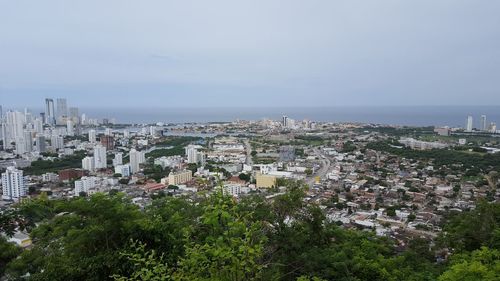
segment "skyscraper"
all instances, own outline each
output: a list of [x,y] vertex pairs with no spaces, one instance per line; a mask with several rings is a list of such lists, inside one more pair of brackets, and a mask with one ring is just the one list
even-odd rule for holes
[[73,136],[74,134],[73,122],[72,120],[68,120],[66,121],[67,125],[67,135],[69,136]]
[[480,128],[478,128],[482,131],[487,131],[488,127],[487,126],[486,119],[486,115],[481,115],[480,124]]
[[37,134],[42,134],[43,132],[43,123],[42,119],[38,118],[36,118],[33,123],[33,125],[34,129]]
[[103,169],[107,167],[106,149],[107,148],[99,144],[94,147],[94,165],[95,169]]
[[40,135],[39,134],[36,138],[36,149],[39,153],[43,153],[47,151],[46,150],[45,137]]
[[69,116],[75,125],[80,123],[79,113],[79,109],[76,107],[70,107],[69,110]]
[[140,169],[140,164],[144,163],[145,161],[145,153],[142,151],[138,151],[134,149],[131,149],[130,152],[130,164],[131,172],[132,174],[137,173]]
[[27,195],[28,190],[22,170],[19,170],[14,167],[8,167],[6,171],[2,175],[2,187],[3,193],[2,198],[6,200],[15,200]]
[[8,111],[6,114],[5,119],[5,123],[6,127],[5,129],[7,144],[8,144],[20,138],[23,138],[24,128],[24,116],[21,112],[17,111]]
[[51,125],[55,125],[55,116],[54,103],[53,99],[46,98],[45,101],[45,123]]
[[31,131],[24,131],[24,136],[23,136],[25,147],[25,151],[28,152],[32,152],[33,148],[33,136]]
[[282,118],[282,126],[283,128],[287,128],[288,126],[288,118],[285,114]]
[[469,115],[467,118],[466,127],[466,131],[468,132],[472,132],[473,126],[473,117]]
[[58,122],[64,122],[64,117],[65,119],[68,115],[68,113],[67,102],[65,98],[59,98],[56,100],[57,104],[57,118]]

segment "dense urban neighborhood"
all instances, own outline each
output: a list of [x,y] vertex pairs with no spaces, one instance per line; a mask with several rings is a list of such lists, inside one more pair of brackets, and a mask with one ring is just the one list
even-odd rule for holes
[[[46,113],[38,117],[29,112],[9,111],[2,115],[2,150],[0,154],[0,167],[2,174],[1,237],[0,272],[6,280],[102,280],[109,277],[118,280],[430,280],[452,280],[462,269],[453,267],[462,260],[473,259],[478,255],[488,256],[497,262],[479,261],[494,281],[498,275],[500,212],[499,202],[500,138],[495,123],[487,124],[484,115],[478,128],[473,127],[472,117],[468,117],[464,128],[436,127],[408,127],[373,124],[317,122],[310,120],[295,120],[284,115],[281,120],[236,121],[211,123],[191,123],[119,124],[113,119],[96,120],[79,113],[76,107],[67,109],[66,100],[58,99],[56,112],[53,99],[46,99]],[[337,264],[346,261],[341,257],[321,260],[322,246],[332,251],[336,240],[344,251],[359,240],[367,244],[351,251],[380,257],[379,264]],[[78,258],[68,258],[65,266],[58,259],[71,254],[65,251],[65,247],[97,259],[82,262],[77,269]],[[238,249],[234,257],[226,259],[204,248],[210,245],[222,246],[221,251]],[[127,220],[134,221],[139,214],[148,218],[144,223],[165,223],[161,226],[127,226]],[[113,261],[101,261],[113,257],[134,265],[124,269],[116,269]],[[160,279],[145,279],[141,270],[154,270]],[[53,258],[50,264],[42,262],[36,254]],[[202,262],[208,263],[197,272],[193,267]],[[192,235],[194,240],[185,242],[183,235]],[[425,274],[417,266],[430,268]],[[242,240],[232,240],[224,235],[238,237]],[[104,250],[91,248],[92,242]],[[310,252],[299,253],[310,245]],[[225,228],[234,227],[234,233]]]

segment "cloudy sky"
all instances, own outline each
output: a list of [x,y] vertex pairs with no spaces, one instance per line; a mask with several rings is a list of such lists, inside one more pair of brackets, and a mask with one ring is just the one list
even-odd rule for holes
[[44,97],[66,97],[80,106],[154,106],[159,107],[222,106],[326,106],[366,105],[500,105],[500,1],[422,0],[417,1],[251,0],[170,1],[164,0],[92,0],[56,1],[0,0],[0,104],[7,106],[40,106]]

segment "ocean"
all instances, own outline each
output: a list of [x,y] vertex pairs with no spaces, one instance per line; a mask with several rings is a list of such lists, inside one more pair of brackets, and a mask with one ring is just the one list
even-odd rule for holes
[[133,124],[162,122],[167,123],[208,122],[221,122],[239,120],[260,120],[264,118],[279,120],[284,115],[296,120],[308,119],[312,121],[335,122],[350,122],[371,123],[391,125],[422,126],[441,126],[464,127],[468,115],[472,115],[474,119],[474,127],[479,127],[480,115],[487,115],[487,124],[494,122],[500,125],[500,106],[387,106],[381,107],[357,106],[346,106],[344,107],[236,107],[202,108],[81,108],[79,113],[85,113],[88,118],[115,118],[117,123],[128,123]]

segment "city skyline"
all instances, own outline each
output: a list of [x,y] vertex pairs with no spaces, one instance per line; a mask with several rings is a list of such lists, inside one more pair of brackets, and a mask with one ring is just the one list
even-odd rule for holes
[[26,102],[50,96],[71,98],[82,107],[106,105],[117,107],[145,107],[153,104],[164,107],[237,106],[241,105],[265,107],[270,105],[293,106],[476,105],[500,105],[500,82],[497,78],[500,68],[498,52],[500,48],[500,19],[497,15],[500,3],[493,1],[483,1],[479,4],[465,1],[421,1],[417,3],[380,1],[376,3],[364,3],[329,1],[287,1],[287,5],[274,1],[255,3],[236,3],[228,1],[211,1],[207,3],[153,1],[154,6],[126,1],[102,3],[93,0],[72,4],[53,1],[26,4],[4,1],[0,5],[0,37],[2,41],[0,48],[0,103],[15,106],[32,106]]

